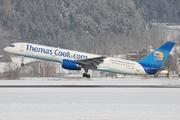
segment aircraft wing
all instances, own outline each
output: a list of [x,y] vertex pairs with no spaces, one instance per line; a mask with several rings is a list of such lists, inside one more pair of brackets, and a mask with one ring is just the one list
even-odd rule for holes
[[103,62],[106,57],[105,56],[102,56],[98,57],[92,58],[80,60],[76,60],[76,62],[84,66],[92,67],[96,67],[98,65]]

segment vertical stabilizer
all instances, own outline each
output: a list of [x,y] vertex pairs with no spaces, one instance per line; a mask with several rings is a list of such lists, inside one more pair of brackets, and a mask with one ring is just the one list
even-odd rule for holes
[[155,50],[139,61],[138,61],[143,67],[149,69],[147,68],[152,69],[160,69],[164,63],[173,47],[175,44],[175,42],[167,42],[165,43],[161,46]]

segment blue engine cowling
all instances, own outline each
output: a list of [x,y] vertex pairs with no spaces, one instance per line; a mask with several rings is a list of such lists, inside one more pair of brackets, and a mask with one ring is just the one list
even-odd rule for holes
[[81,66],[76,62],[71,60],[63,59],[62,63],[62,67],[65,69],[72,70],[81,70]]

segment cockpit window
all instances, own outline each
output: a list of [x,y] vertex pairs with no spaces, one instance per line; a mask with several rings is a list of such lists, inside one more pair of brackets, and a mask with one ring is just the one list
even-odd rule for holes
[[15,45],[9,45],[9,47],[15,47]]

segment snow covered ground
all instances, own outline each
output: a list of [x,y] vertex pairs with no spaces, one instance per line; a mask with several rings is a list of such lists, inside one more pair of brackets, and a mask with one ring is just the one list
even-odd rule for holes
[[[145,120],[180,120],[180,88],[114,88],[68,88],[12,88],[6,88],[0,87],[0,120]],[[0,80],[0,85],[175,85],[180,86],[180,79],[166,79],[160,78],[156,79],[152,78],[146,79],[135,77],[127,77],[123,79],[100,78],[82,79],[74,80],[69,79],[39,78],[29,78],[18,80]]]

